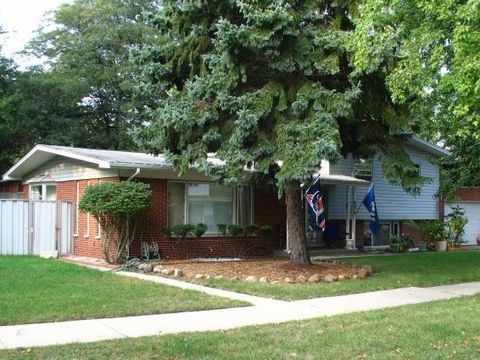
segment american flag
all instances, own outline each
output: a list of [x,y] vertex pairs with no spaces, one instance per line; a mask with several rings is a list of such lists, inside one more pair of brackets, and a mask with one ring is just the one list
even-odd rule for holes
[[325,210],[320,189],[320,185],[316,182],[306,191],[305,198],[307,202],[308,206],[308,210],[310,215],[310,227],[314,230],[318,229],[319,230],[325,231],[326,227],[326,223]]

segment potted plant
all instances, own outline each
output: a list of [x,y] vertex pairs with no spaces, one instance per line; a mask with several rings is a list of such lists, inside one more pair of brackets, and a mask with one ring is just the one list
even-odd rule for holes
[[434,242],[435,250],[438,251],[446,251],[447,247],[447,236],[448,236],[445,222],[442,220],[435,220],[430,222],[430,226],[429,227],[431,240]]

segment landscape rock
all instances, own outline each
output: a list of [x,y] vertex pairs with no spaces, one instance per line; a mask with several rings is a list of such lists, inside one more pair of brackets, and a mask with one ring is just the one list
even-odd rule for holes
[[303,275],[300,275],[296,278],[296,282],[300,283],[304,283],[307,282],[307,278]]
[[367,269],[363,268],[362,268],[360,269],[359,269],[358,273],[358,277],[362,279],[368,277],[370,275]]
[[313,275],[308,278],[308,282],[313,283],[319,282],[321,279],[320,275],[319,274],[315,274]]
[[257,280],[258,279],[254,276],[247,276],[249,277],[245,278],[245,281],[248,282],[256,282]]
[[275,281],[271,281],[270,284],[277,284],[281,282],[277,280],[276,280]]
[[165,268],[161,270],[161,274],[164,275],[172,275],[174,274],[174,270],[172,269]]
[[194,277],[194,279],[198,280],[203,278],[205,276],[202,274],[196,274]]
[[338,275],[337,280],[338,278],[338,281],[344,280],[346,278],[345,275]]
[[177,268],[175,269],[174,270],[173,276],[174,275],[176,277],[182,277],[184,274],[183,270],[178,268]]
[[286,277],[284,280],[284,283],[293,283],[293,280],[290,278]]
[[143,266],[143,271],[144,273],[148,273],[152,272],[153,268],[152,264],[145,264],[144,268]]
[[211,279],[211,276],[210,275],[206,275],[205,278],[206,279]]
[[331,274],[324,276],[324,279],[323,280],[327,282],[333,282],[337,280],[337,277],[333,275],[329,275]]
[[352,279],[358,279],[358,275],[357,274],[353,274],[355,275],[352,275]]
[[142,263],[138,265],[138,270],[143,271],[144,268],[146,264]]
[[230,280],[237,281],[235,280],[239,280],[238,276],[235,276],[230,279]]
[[161,273],[161,271],[165,268],[161,265],[158,265],[153,268],[153,272],[157,273]]
[[259,282],[262,283],[267,283],[268,281],[266,277],[260,277]]
[[217,280],[220,280],[224,278],[224,276],[222,275],[219,275],[215,276],[216,281]]
[[369,275],[373,274],[374,272],[373,267],[371,265],[367,265],[363,267],[364,269],[368,271]]

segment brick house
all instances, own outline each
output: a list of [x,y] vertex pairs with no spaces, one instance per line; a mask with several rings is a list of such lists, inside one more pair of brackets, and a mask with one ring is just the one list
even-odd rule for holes
[[[164,157],[132,152],[87,149],[45,145],[37,145],[4,175],[4,181],[0,187],[5,193],[12,192],[31,200],[54,200],[71,202],[75,210],[87,186],[106,181],[121,181],[131,178],[145,183],[151,190],[153,199],[152,205],[141,217],[136,237],[130,249],[131,256],[140,256],[141,241],[158,243],[161,256],[170,258],[269,255],[274,250],[287,249],[285,204],[270,184],[252,186],[247,184],[230,187],[217,184],[192,167],[180,178]],[[433,180],[424,186],[420,196],[414,197],[406,193],[398,186],[390,184],[383,175],[380,156],[376,156],[371,159],[355,159],[347,157],[335,163],[323,162],[319,174],[327,215],[327,233],[307,232],[307,242],[310,247],[334,246],[352,248],[361,245],[376,247],[388,247],[389,237],[400,233],[406,226],[403,222],[408,219],[419,221],[439,218],[441,211],[441,203],[435,196],[439,183],[439,169],[429,158],[449,155],[447,151],[417,138],[411,138],[405,144],[405,149],[418,166],[420,175],[429,177]],[[94,217],[76,210],[73,221],[74,254],[95,257],[102,257],[102,232]],[[232,224],[245,225],[253,223],[259,225],[270,225],[273,230],[272,237],[267,241],[258,236],[250,241],[219,236],[216,224]],[[375,183],[377,200],[382,226],[381,235],[372,237],[368,232],[369,215],[360,205],[367,188],[374,179]],[[164,236],[164,229],[181,223],[186,224],[205,223],[209,229],[202,238],[182,241]]]

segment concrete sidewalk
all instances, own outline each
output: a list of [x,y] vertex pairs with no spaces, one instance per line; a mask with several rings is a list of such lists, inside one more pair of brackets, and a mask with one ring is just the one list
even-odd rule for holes
[[[287,302],[265,299],[250,307],[179,313],[75,321],[7,326],[0,327],[0,348],[6,349],[64,344],[146,336],[160,335],[187,332],[225,330],[244,326],[268,324],[355,312],[386,308],[478,294],[480,293],[480,282],[469,283],[423,288],[413,287],[357,294]],[[233,293],[238,300],[240,294]]]

